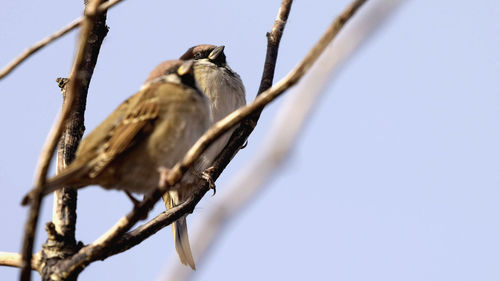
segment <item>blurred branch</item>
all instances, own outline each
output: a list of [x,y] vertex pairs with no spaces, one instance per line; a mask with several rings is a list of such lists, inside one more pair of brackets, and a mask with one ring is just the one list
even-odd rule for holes
[[[69,24],[58,31],[36,43],[32,46],[23,51],[21,54],[9,63],[2,69],[0,71],[0,80],[6,76],[29,57],[50,43],[63,36],[82,24],[87,17],[83,16],[76,19]],[[110,8],[124,0],[113,0],[108,2],[104,3],[98,7],[97,13],[102,14]]]
[[86,55],[90,46],[87,43],[92,32],[96,21],[98,20],[101,13],[98,8],[101,0],[92,0],[86,7],[77,52],[67,87],[66,99],[62,107],[61,113],[50,131],[40,156],[37,169],[35,175],[35,187],[33,190],[28,218],[26,223],[22,251],[21,275],[20,278],[23,281],[29,281],[31,278],[31,259],[36,229],[42,197],[42,189],[45,182],[47,173],[54,150],[72,112],[74,112],[79,97],[81,97],[83,87],[88,87],[88,81],[83,81],[88,77],[86,66],[88,65]]
[[[0,252],[0,265],[4,266],[17,267],[21,267],[21,254],[17,253],[4,252]],[[39,271],[40,269],[40,261],[41,263],[40,253],[36,253],[35,255],[34,253],[31,263],[31,268],[34,270]]]
[[[350,25],[346,27],[342,35],[329,46],[319,59],[320,63],[316,63],[293,92],[288,97],[278,113],[269,131],[269,135],[264,141],[258,155],[234,178],[219,204],[211,207],[207,216],[202,219],[197,232],[192,239],[193,250],[198,259],[195,263],[200,264],[207,255],[208,251],[229,221],[238,216],[239,212],[264,188],[267,181],[281,166],[293,147],[307,120],[324,90],[332,82],[332,77],[355,52],[381,25],[396,9],[402,0],[376,0],[366,5],[366,9],[358,16],[353,19]],[[163,280],[174,280],[178,281],[187,280],[195,273],[176,261],[171,264]]]

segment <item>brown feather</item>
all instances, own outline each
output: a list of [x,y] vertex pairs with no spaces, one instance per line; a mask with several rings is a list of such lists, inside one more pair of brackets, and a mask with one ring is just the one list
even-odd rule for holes
[[205,55],[202,57],[207,57],[209,53],[217,47],[217,46],[209,44],[199,44],[201,45],[197,45],[190,48],[180,57],[181,60],[185,60],[194,59],[195,54],[198,53],[202,53]]
[[89,178],[94,178],[101,173],[102,170],[120,154],[131,148],[136,143],[149,134],[150,130],[143,130],[149,122],[151,122],[157,118],[159,111],[159,107],[156,96],[150,97],[151,90],[145,92],[142,98],[134,108],[126,114],[126,117],[112,128],[105,142],[102,146],[97,160],[89,173]]

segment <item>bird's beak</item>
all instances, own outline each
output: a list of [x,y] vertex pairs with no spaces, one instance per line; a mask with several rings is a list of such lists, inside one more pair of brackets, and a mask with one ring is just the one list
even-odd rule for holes
[[209,55],[208,58],[211,60],[216,60],[219,55],[222,54],[225,47],[224,45],[216,47]]
[[177,74],[180,76],[183,76],[191,72],[193,65],[193,60],[187,60],[189,61],[185,61],[177,70]]

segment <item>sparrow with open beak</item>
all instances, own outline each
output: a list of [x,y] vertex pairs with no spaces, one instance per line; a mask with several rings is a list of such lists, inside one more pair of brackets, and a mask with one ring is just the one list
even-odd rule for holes
[[[180,58],[183,60],[194,60],[194,76],[197,83],[205,95],[210,99],[211,114],[215,123],[240,107],[245,105],[245,90],[241,79],[238,74],[229,67],[226,62],[226,57],[224,53],[224,46],[217,46],[205,44],[195,46],[187,50]],[[195,269],[195,264],[191,252],[185,216],[172,224],[174,239],[176,250],[180,260],[183,264],[187,264],[193,269]],[[234,129],[224,134],[210,146],[200,158],[195,165],[193,174],[201,175],[210,182],[215,191],[215,186],[212,179],[208,175],[205,170],[211,167],[213,161],[227,143]],[[192,187],[188,185],[184,185],[182,189],[174,189],[166,193],[163,197],[166,208],[169,209],[181,203],[189,197],[191,193]],[[150,74],[145,83],[153,80],[164,71],[166,65],[166,61],[156,67]]]
[[[160,176],[158,171],[159,167],[170,168],[180,160],[188,150],[207,129],[211,123],[210,110],[207,97],[197,87],[193,74],[193,61],[174,60],[166,62],[161,74],[144,85],[140,91],[125,101],[97,127],[83,139],[77,150],[75,160],[65,169],[60,174],[48,179],[43,188],[44,195],[64,186],[79,188],[90,185],[99,185],[107,189],[119,189],[129,192],[146,193],[156,188],[159,184]],[[24,204],[28,203],[30,195],[27,195],[23,201]]]

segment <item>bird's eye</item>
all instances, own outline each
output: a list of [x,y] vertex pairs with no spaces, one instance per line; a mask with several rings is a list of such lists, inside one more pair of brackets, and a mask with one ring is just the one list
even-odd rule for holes
[[199,52],[198,52],[194,55],[194,59],[198,59],[202,58],[202,54]]

